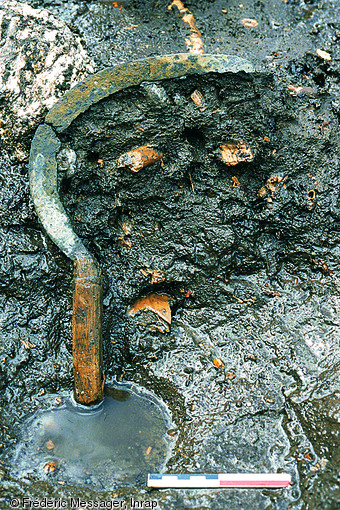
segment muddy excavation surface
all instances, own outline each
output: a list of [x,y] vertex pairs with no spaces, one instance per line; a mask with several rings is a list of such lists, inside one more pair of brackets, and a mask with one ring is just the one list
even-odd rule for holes
[[[1,67],[0,110],[7,113],[7,127],[1,119],[0,258],[0,435],[0,510],[10,508],[12,498],[24,498],[70,502],[70,497],[99,502],[123,501],[127,509],[135,502],[156,502],[157,508],[168,509],[336,509],[339,504],[339,318],[340,296],[339,263],[340,220],[339,115],[340,3],[290,0],[181,2],[141,0],[82,2],[41,0],[29,3],[34,10],[20,11],[17,1],[0,2],[0,51],[10,64],[15,41],[29,56],[18,65],[17,90]],[[231,54],[248,60],[254,66],[254,73],[213,73],[149,82],[117,92],[85,110],[59,137],[61,144],[57,157],[60,195],[75,232],[99,262],[103,277],[103,333],[105,374],[113,407],[125,403],[116,387],[144,388],[162,410],[164,420],[158,430],[152,412],[147,411],[140,453],[140,470],[129,464],[131,446],[119,440],[124,476],[107,476],[118,467],[105,457],[95,482],[88,464],[74,466],[73,456],[87,457],[81,443],[72,450],[44,431],[41,441],[52,454],[49,468],[38,457],[40,424],[52,409],[68,409],[72,385],[72,263],[49,239],[37,218],[28,188],[28,152],[36,129],[51,106],[73,85],[91,72],[142,57],[186,52]],[[292,475],[292,485],[283,489],[147,489],[145,475],[157,445],[151,447],[153,435],[160,443],[165,430],[167,465],[153,464],[167,473],[284,472]],[[39,62],[48,67],[41,55],[61,46],[57,36],[45,35],[52,30],[63,32],[68,59],[60,85],[51,87],[52,103],[42,99],[41,89],[27,88]],[[153,160],[145,166],[132,151],[143,146]],[[89,445],[91,433],[76,422],[74,427]],[[37,27],[30,43],[27,38],[28,19]],[[37,16],[42,8],[53,14]],[[80,50],[84,57],[74,65]],[[124,430],[124,418],[116,426]],[[48,46],[40,41],[44,33]]]

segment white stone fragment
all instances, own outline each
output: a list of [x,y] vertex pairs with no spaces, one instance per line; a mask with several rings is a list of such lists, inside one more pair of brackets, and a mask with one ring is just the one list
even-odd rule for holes
[[3,142],[16,147],[21,146],[27,151],[30,141],[27,136],[31,137],[35,129],[43,120],[45,114],[64,94],[70,88],[96,70],[93,62],[82,45],[80,38],[72,32],[65,22],[59,20],[46,10],[42,9],[35,9],[26,4],[12,0],[3,0],[0,4],[0,137]]

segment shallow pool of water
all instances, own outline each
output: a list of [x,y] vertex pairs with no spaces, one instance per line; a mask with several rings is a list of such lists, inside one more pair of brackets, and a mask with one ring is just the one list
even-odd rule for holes
[[116,486],[145,484],[148,473],[163,471],[171,452],[171,438],[167,432],[171,426],[171,418],[165,405],[152,394],[133,385],[124,384],[116,387],[106,388],[106,395],[103,402],[95,408],[91,409],[76,405],[70,399],[60,407],[38,412],[21,424],[20,440],[13,454],[12,464],[15,468],[16,475],[23,477],[54,478],[56,482],[63,482],[75,484],[89,484],[93,488],[108,489]]

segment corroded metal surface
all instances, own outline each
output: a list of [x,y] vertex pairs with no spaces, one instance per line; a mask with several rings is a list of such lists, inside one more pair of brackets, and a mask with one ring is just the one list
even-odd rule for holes
[[65,130],[77,116],[87,110],[91,105],[112,94],[127,87],[137,85],[144,81],[155,81],[179,77],[188,74],[205,74],[211,72],[223,73],[230,72],[235,73],[243,71],[252,73],[253,67],[249,62],[240,57],[223,55],[203,55],[176,54],[157,57],[151,57],[129,63],[120,64],[114,67],[103,70],[87,78],[70,90],[50,111],[46,117],[46,122],[50,124],[59,132]]
[[45,124],[41,124],[37,130],[31,146],[29,169],[30,179],[30,187],[32,196],[37,213],[45,229],[49,236],[61,250],[71,259],[75,261],[77,255],[83,254],[85,256],[91,257],[81,241],[74,232],[70,221],[60,200],[57,187],[57,169],[56,154],[60,147],[60,142],[52,128]]
[[160,57],[151,57],[146,59],[119,65],[102,71],[85,79],[68,92],[48,113],[44,124],[39,127],[32,141],[29,166],[31,192],[37,213],[47,233],[60,249],[75,262],[73,305],[73,354],[75,397],[76,401],[88,406],[100,402],[103,398],[104,375],[102,368],[102,286],[99,268],[97,263],[74,232],[71,223],[59,198],[57,183],[57,166],[56,155],[60,147],[60,142],[55,132],[63,132],[77,116],[102,99],[122,89],[139,84],[144,81],[155,81],[179,77],[188,74],[205,74],[211,72],[225,73],[230,72],[252,72],[252,66],[242,58],[222,55],[200,55],[177,54]]
[[77,254],[90,255],[82,243],[72,230],[72,226],[60,201],[57,188],[57,171],[56,154],[59,149],[60,143],[54,131],[61,132],[65,130],[77,116],[102,99],[120,90],[140,83],[147,80],[154,81],[178,77],[188,74],[205,74],[211,72],[225,73],[230,72],[253,72],[252,64],[239,57],[222,55],[203,55],[175,54],[159,57],[153,57],[129,63],[122,64],[106,69],[88,77],[66,93],[50,111],[47,115],[45,120],[51,127],[45,124],[39,127],[32,142],[29,167],[31,191],[38,215],[48,235],[67,256],[75,261]]

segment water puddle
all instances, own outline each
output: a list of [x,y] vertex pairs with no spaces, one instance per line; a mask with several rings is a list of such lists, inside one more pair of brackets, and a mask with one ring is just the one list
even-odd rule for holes
[[146,484],[147,473],[163,471],[170,455],[173,440],[167,432],[172,426],[171,418],[165,405],[152,394],[131,384],[121,384],[107,388],[104,400],[97,408],[90,410],[74,405],[70,400],[58,408],[38,412],[21,424],[20,440],[13,455],[12,465],[17,476],[53,480],[57,483],[89,485],[97,489],[108,489],[119,486]]

